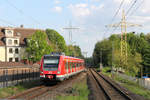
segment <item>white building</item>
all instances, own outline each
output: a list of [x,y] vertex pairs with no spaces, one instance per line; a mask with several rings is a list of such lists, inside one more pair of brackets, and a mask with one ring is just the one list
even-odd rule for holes
[[29,29],[21,27],[19,28],[2,27],[1,27],[0,28],[0,62],[19,62],[25,55],[25,53],[26,41],[28,37],[35,33],[36,30],[37,32],[37,29]]

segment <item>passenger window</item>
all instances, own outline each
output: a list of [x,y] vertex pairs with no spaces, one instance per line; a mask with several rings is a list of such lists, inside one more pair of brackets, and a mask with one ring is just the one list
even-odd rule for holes
[[67,64],[64,60],[65,68],[66,69]]
[[70,61],[70,70],[72,67],[72,63]]

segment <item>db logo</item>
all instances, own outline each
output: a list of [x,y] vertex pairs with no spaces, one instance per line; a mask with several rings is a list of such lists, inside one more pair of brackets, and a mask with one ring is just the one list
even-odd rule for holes
[[49,74],[52,74],[52,72],[49,72]]

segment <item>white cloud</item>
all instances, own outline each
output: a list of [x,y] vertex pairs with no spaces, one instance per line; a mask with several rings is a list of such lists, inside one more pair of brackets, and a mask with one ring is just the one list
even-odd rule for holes
[[86,16],[90,15],[90,11],[88,7],[88,4],[87,4],[81,3],[83,4],[78,4],[74,5],[70,4],[72,5],[69,5],[69,9],[70,8],[73,15],[77,17]]
[[53,12],[54,11],[59,13],[62,12],[62,7],[57,6],[53,8]]
[[59,0],[54,0],[55,5],[56,4],[60,4],[62,2]]
[[102,10],[100,9],[104,8],[104,4],[102,4],[98,6],[92,5],[90,6],[91,10]]
[[145,0],[143,4],[140,6],[142,6],[141,9],[142,13],[149,13],[150,11],[149,4],[150,6],[150,0]]
[[[128,4],[132,1],[134,0],[124,0],[124,3],[127,4]],[[121,1],[123,0],[114,0],[114,2],[119,3],[123,2]]]
[[90,0],[93,2],[98,2],[102,0],[100,0]]
[[69,9],[71,9],[71,11],[73,15],[73,16],[78,17],[86,17],[92,15],[92,13],[98,11],[96,10],[101,10],[104,6],[104,4],[100,4],[99,6],[91,5],[89,5],[85,3],[79,3],[81,4],[72,5],[74,4],[69,5]]
[[[129,21],[134,22],[135,24],[145,24],[145,23],[150,22],[150,17],[149,16],[132,16],[130,18]],[[136,23],[135,23],[136,22]]]

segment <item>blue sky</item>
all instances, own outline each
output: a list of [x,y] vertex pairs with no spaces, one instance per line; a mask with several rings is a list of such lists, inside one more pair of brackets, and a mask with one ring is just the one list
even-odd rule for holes
[[[23,24],[25,28],[38,28],[42,29],[51,28],[56,30],[62,35],[63,35],[68,45],[68,32],[64,30],[63,29],[63,28],[68,26],[69,22],[70,21],[71,21],[73,26],[76,27],[80,27],[80,29],[73,32],[73,40],[75,44],[80,46],[82,50],[88,52],[88,56],[92,56],[93,50],[96,42],[102,40],[105,36],[105,38],[111,35],[113,28],[110,29],[107,33],[108,34],[104,34],[106,30],[105,25],[110,24],[113,17],[122,0],[0,0],[0,26],[9,26],[18,27],[22,24]],[[150,28],[150,10],[149,6],[150,4],[150,0],[137,0],[136,4],[133,7],[130,12],[127,20],[134,23],[138,24],[142,24],[144,26],[141,28],[130,28],[129,27],[128,32],[132,31],[148,33]],[[124,9],[125,11],[126,12],[135,0],[126,0],[120,10]],[[114,23],[118,23],[121,19],[121,11],[120,11],[113,22]],[[119,29],[114,32],[115,33],[120,33]],[[137,8],[140,4],[140,8],[137,9]],[[132,10],[135,13],[131,14]],[[12,25],[8,24],[10,23],[14,24]],[[4,22],[3,20],[7,21],[8,22]]]

